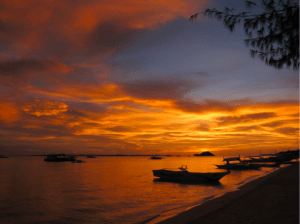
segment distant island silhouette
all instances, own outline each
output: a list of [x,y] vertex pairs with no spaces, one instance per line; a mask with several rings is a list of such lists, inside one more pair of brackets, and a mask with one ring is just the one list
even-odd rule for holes
[[202,152],[201,154],[194,154],[194,156],[215,156],[215,155],[208,151],[204,151],[206,152]]

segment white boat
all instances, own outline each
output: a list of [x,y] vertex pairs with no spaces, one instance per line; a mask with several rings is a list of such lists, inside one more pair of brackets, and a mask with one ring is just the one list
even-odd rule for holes
[[215,181],[219,181],[221,178],[230,173],[230,171],[222,172],[206,172],[202,173],[196,172],[191,172],[187,171],[187,167],[186,165],[182,165],[182,166],[178,168],[180,170],[171,170],[167,169],[153,170],[153,175],[160,178],[165,180],[176,181],[187,181],[200,182]]

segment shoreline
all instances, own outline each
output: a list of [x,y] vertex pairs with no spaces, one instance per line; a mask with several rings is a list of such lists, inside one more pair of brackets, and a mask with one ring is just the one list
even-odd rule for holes
[[[297,222],[290,221],[292,222],[276,222],[276,220],[280,220],[280,217],[276,219],[274,223],[299,223],[299,162],[279,169],[266,175],[252,181],[246,183],[239,187],[237,190],[229,192],[206,201],[200,205],[196,205],[174,215],[174,214],[167,217],[159,217],[155,218],[146,224],[171,224],[175,223],[180,224],[208,223],[235,223],[232,217],[236,216],[240,217],[236,221],[236,223],[245,223],[247,219],[243,213],[251,214],[256,217],[256,222],[259,218],[256,214],[256,209],[263,206],[265,209],[270,203],[268,210],[264,212],[263,216],[274,216],[274,211],[271,210],[281,209],[283,205],[281,201],[288,206],[294,206],[291,209],[292,213],[287,217],[281,217],[284,218],[293,219]],[[279,189],[288,189],[284,194],[293,194],[297,199],[292,199],[293,203],[286,202],[284,196],[280,202],[278,195],[283,194]],[[259,193],[266,197],[269,197],[267,201],[262,197],[256,197]],[[238,209],[241,214],[236,214]],[[243,207],[248,210],[244,212]],[[246,204],[243,198],[248,202]],[[284,178],[286,182],[282,182]],[[249,219],[248,223],[252,223]],[[295,175],[297,180],[294,180]],[[273,202],[271,206],[271,199]],[[296,210],[297,215],[294,214]],[[230,219],[227,221],[224,219]],[[234,209],[233,211],[229,209]]]

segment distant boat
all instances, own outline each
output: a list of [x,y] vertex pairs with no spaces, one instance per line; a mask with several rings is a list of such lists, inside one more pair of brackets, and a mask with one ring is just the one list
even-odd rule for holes
[[85,161],[81,160],[75,160],[71,162],[75,163],[85,163]]
[[201,154],[195,154],[192,156],[215,156],[215,155],[208,151],[204,151],[206,152],[202,152]]
[[161,159],[163,158],[159,156],[155,156],[155,155],[150,158],[152,159]]
[[56,162],[71,161],[76,161],[76,160],[75,156],[68,156],[64,154],[49,154],[51,155],[46,155],[46,158],[44,158],[44,161],[51,162]]
[[272,154],[262,154],[258,156],[249,156],[249,157],[251,161],[251,162],[256,163],[274,162],[279,162],[281,159],[276,156]]
[[255,165],[253,166],[266,167],[281,167],[279,166],[283,163],[281,162],[264,162],[254,161],[250,159],[245,159],[240,161],[243,163],[247,163]]
[[8,156],[2,155],[0,155],[0,158],[8,158]]
[[[237,170],[250,170],[254,169],[255,170],[259,170],[261,166],[257,164],[254,164],[246,162],[241,162],[240,157],[228,157],[230,158],[225,158],[222,160],[226,162],[226,164],[218,165],[215,164],[215,167],[216,165],[218,169]],[[240,162],[229,163],[232,161],[238,161]]]
[[197,172],[191,172],[187,171],[187,167],[186,165],[182,165],[182,166],[178,168],[180,170],[169,170],[167,169],[153,170],[153,174],[155,177],[159,177],[160,179],[172,181],[181,181],[200,182],[204,182],[219,181],[221,178],[230,173],[230,171],[222,172],[207,172],[203,173]]
[[97,157],[93,155],[90,155],[86,156],[86,158],[97,158]]
[[263,154],[259,156],[254,156],[250,157],[251,162],[256,163],[262,163],[269,162],[282,163],[296,158],[292,155],[287,155],[281,154],[283,155],[277,154],[278,155],[267,154]]

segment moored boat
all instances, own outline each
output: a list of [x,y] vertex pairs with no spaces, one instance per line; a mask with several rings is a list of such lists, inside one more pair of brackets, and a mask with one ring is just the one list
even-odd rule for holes
[[162,159],[162,157],[154,155],[154,156],[151,157],[151,159]]
[[[218,169],[237,170],[248,170],[250,169],[259,170],[261,166],[258,164],[254,164],[250,162],[241,162],[240,157],[231,157],[227,158],[224,158],[223,161],[227,163],[226,164],[218,165],[215,164],[215,167],[216,165]],[[239,161],[237,162],[229,163],[233,161]]]
[[289,151],[291,150],[281,152],[274,154],[262,154],[258,156],[249,156],[252,162],[255,163],[264,163],[268,162],[279,163],[286,163],[292,160],[300,158],[299,157],[299,149],[297,150]]
[[227,163],[229,164],[218,165],[214,165],[219,169],[236,170],[247,170],[251,169],[255,170],[259,170],[261,166],[258,164],[242,163]]
[[76,160],[75,156],[70,156],[63,154],[49,154],[51,155],[46,155],[46,158],[44,158],[44,161],[51,162],[56,162],[71,161],[76,161]]
[[171,170],[167,169],[153,170],[153,173],[154,177],[159,177],[160,179],[172,181],[182,181],[201,182],[205,182],[218,181],[225,176],[230,173],[230,171],[222,172],[202,172],[204,173],[196,172],[191,172],[187,171],[187,167],[188,166],[184,165],[177,169],[180,169],[178,170]]
[[255,163],[252,165],[256,165],[262,167],[280,167],[281,165],[281,163]]
[[75,163],[85,163],[85,161],[81,160],[75,160],[71,162]]

